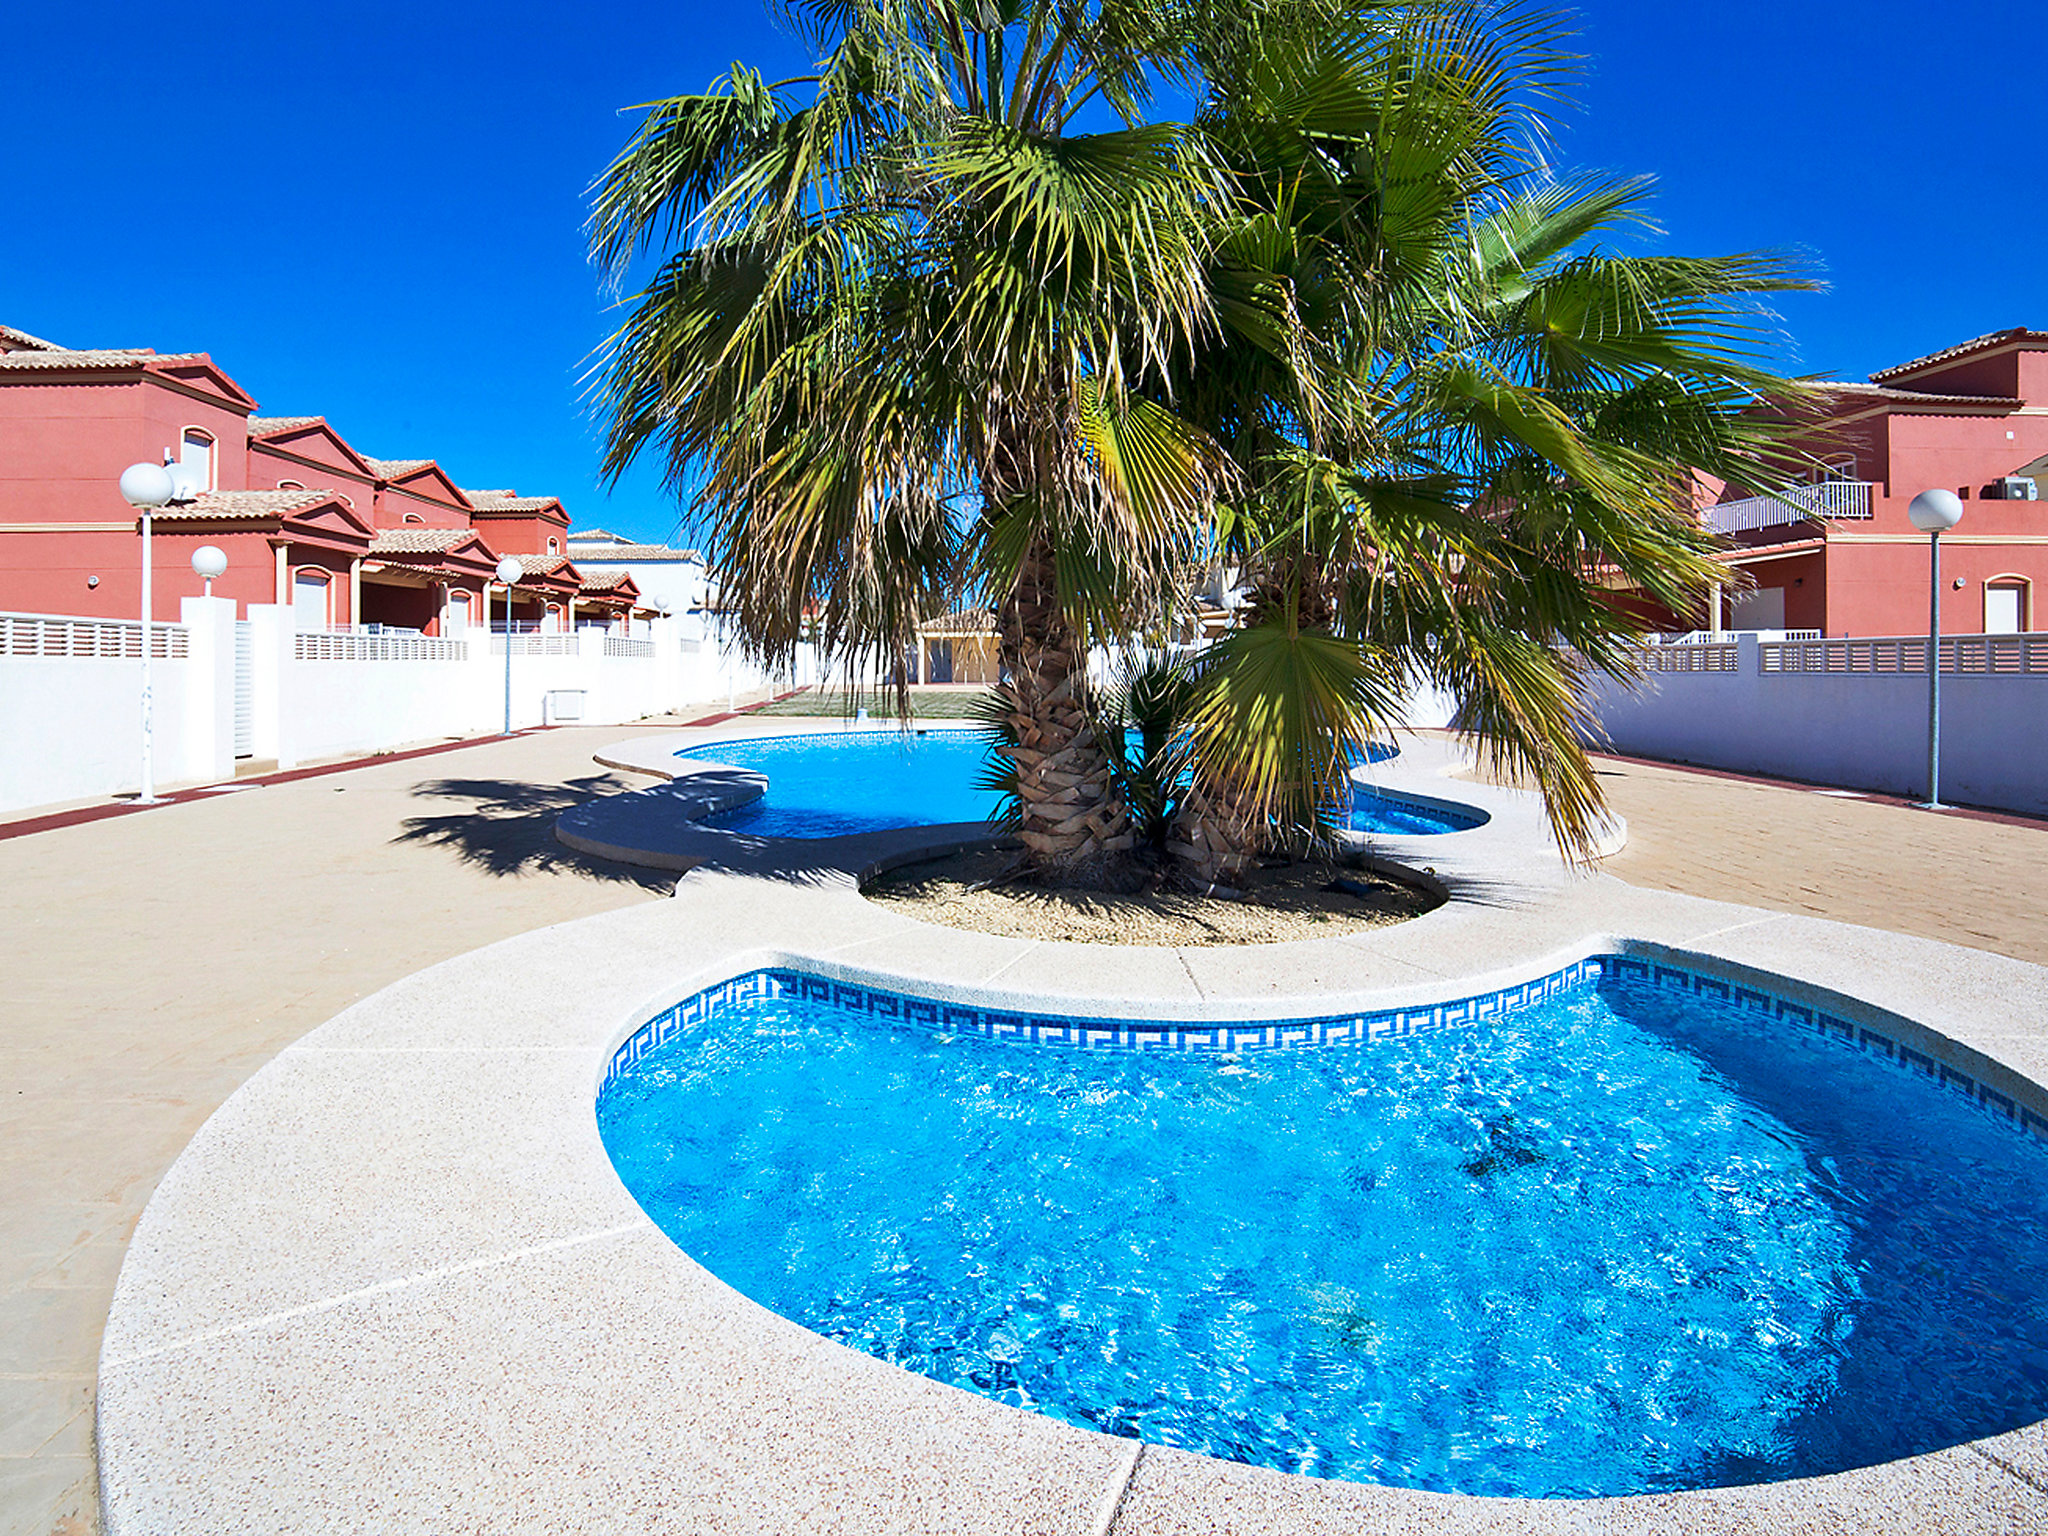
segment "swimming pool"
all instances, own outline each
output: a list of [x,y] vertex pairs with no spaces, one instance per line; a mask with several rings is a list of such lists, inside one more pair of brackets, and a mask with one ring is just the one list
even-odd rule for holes
[[[770,783],[761,799],[706,817],[703,824],[761,837],[820,838],[906,827],[985,821],[1000,809],[1003,796],[978,784],[988,770],[989,736],[976,730],[904,731],[883,728],[737,740],[686,749],[675,756],[730,765],[764,774]],[[1350,828],[1369,833],[1408,835],[1449,833],[1484,823],[1484,812],[1400,801],[1355,785]],[[1378,762],[1395,754],[1377,744],[1368,760]]]
[[642,1208],[683,1248],[752,1299],[843,1342],[965,1389],[1090,1427],[1283,1470],[1463,1493],[1586,1496],[1770,1481],[1868,1465],[2031,1423],[2047,1409],[2048,1150],[2016,1125],[2011,1101],[1956,1085],[1902,1043],[1807,1008],[1664,967],[1607,958],[1523,989],[1431,1009],[1280,1024],[1176,1026],[1049,1018],[926,1002],[789,972],[759,972],[673,1010],[622,1047],[597,1109],[606,1149]]

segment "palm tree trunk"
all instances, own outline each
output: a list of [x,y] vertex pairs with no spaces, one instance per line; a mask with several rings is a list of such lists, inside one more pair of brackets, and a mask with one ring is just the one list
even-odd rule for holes
[[1259,829],[1244,809],[1240,797],[1227,785],[1212,785],[1198,769],[1175,814],[1166,852],[1182,866],[1187,878],[1198,886],[1241,886],[1259,850]]
[[1044,877],[1061,881],[1084,879],[1133,847],[1135,836],[1130,817],[1110,786],[1105,748],[1092,727],[1086,711],[1086,657],[1060,606],[1052,544],[1042,533],[1035,535],[997,618],[1002,663],[1007,675],[1000,691],[1010,718],[1012,741],[1005,749],[1014,761],[1026,861]]

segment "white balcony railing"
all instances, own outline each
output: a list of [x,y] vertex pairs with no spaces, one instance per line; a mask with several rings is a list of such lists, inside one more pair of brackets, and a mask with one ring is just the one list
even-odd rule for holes
[[[0,613],[0,658],[47,658],[140,660],[142,656],[142,626],[139,620],[103,620],[34,614]],[[182,625],[158,623],[151,626],[151,654],[154,659],[185,659],[189,654],[189,633]]]
[[1725,502],[1703,509],[1701,516],[1710,531],[1725,535],[1813,520],[1866,520],[1871,518],[1872,482],[1836,481],[1796,488],[1781,495],[1760,496]]
[[1819,629],[1745,630],[1697,630],[1681,634],[1665,633],[1645,637],[1649,645],[1674,646],[1707,644],[1732,642],[1739,634],[1753,633],[1762,641],[1797,641],[1822,639],[1822,633]]
[[605,657],[641,659],[653,659],[656,654],[656,644],[653,640],[610,636],[605,636],[603,650]]

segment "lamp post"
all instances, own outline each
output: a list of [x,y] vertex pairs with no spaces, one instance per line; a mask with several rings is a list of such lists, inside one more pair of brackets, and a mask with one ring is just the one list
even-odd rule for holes
[[193,552],[191,559],[192,570],[203,580],[203,595],[211,598],[213,580],[224,574],[228,564],[226,555],[218,546],[202,545]]
[[497,564],[495,574],[505,589],[505,632],[504,735],[510,735],[512,730],[512,658],[513,642],[512,589],[524,573],[522,562],[507,554]]
[[142,562],[141,567],[141,783],[136,802],[139,806],[160,803],[154,792],[153,774],[152,611],[152,512],[173,500],[176,488],[169,471],[158,463],[140,462],[121,472],[118,488],[126,501],[141,513]]
[[1940,535],[1960,523],[1963,508],[1957,495],[1945,489],[1930,489],[1915,496],[1909,505],[1908,516],[1915,528],[1930,535],[1930,605],[1928,655],[1929,697],[1928,755],[1928,796],[1923,808],[1939,810],[1940,676]]

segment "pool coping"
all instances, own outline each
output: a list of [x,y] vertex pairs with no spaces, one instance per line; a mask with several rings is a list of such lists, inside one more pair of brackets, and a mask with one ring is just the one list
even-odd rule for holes
[[[1685,956],[1684,964],[1913,1032],[1928,1054],[2048,1108],[2048,969],[1943,944],[1627,886],[1606,875],[1536,869],[1531,849],[1488,865],[1482,850],[1434,858],[1454,897],[1436,912],[1394,927],[1280,945],[1144,949],[1017,940],[933,927],[862,900],[847,872],[810,866],[773,878],[700,868],[663,901],[534,932],[427,969],[357,1004],[281,1053],[211,1118],[160,1185],[128,1250],[103,1343],[98,1425],[103,1506],[108,1531],[427,1529],[730,1531],[1334,1532],[1397,1527],[1447,1532],[2000,1531],[2048,1528],[2048,1424],[1861,1471],[1746,1488],[1598,1500],[1496,1500],[1319,1481],[1093,1434],[931,1382],[823,1339],[737,1295],[668,1242],[620,1185],[596,1133],[595,1090],[617,1046],[662,1009],[743,971],[774,964],[910,993],[1111,1018],[1266,1019],[1416,1005],[1537,977],[1606,951]],[[1464,843],[1473,833],[1387,843]]]
[[[578,851],[644,867],[684,872],[707,864],[748,873],[784,875],[796,868],[839,871],[864,879],[893,866],[993,842],[996,836],[982,823],[950,823],[814,839],[764,837],[702,824],[701,819],[757,798],[766,782],[762,775],[705,758],[678,759],[678,751],[703,752],[724,741],[897,729],[891,720],[851,726],[841,721],[757,717],[723,724],[716,729],[624,740],[596,756],[606,766],[661,778],[655,786],[590,801],[565,813],[554,827],[557,840]],[[1452,866],[1490,872],[1511,866],[1522,876],[1541,875],[1556,864],[1555,845],[1533,797],[1469,781],[1446,782],[1466,761],[1450,741],[1406,733],[1398,756],[1354,768],[1353,780],[1388,800],[1427,809],[1484,815],[1482,824],[1439,834],[1339,833],[1338,845],[1369,863],[1427,868],[1440,853]],[[1626,822],[1613,816],[1595,832],[1595,856],[1611,855],[1626,842]],[[915,726],[920,731],[974,731],[972,721],[933,721]]]

